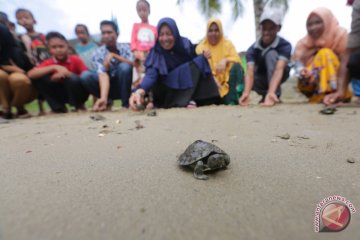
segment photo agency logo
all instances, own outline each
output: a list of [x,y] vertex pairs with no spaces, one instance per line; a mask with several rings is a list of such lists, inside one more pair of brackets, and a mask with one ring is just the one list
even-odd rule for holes
[[330,196],[322,200],[317,206],[315,210],[314,227],[314,232],[338,232],[344,230],[349,224],[351,219],[351,215],[356,212],[355,206],[347,199],[345,197],[334,195],[335,196]]

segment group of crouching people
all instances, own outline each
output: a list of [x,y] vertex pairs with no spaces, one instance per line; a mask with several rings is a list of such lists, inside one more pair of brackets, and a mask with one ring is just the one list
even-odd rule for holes
[[[317,8],[310,13],[306,21],[307,35],[298,42],[293,53],[291,44],[284,38],[277,35],[281,28],[281,17],[275,12],[264,12],[260,20],[261,36],[246,52],[246,65],[242,62],[232,42],[225,38],[221,22],[216,18],[211,18],[208,22],[204,39],[199,44],[194,44],[187,38],[181,36],[174,19],[162,18],[155,29],[152,46],[140,62],[128,44],[118,43],[118,27],[114,22],[105,20],[100,23],[102,45],[97,47],[92,54],[92,65],[91,70],[77,54],[70,54],[71,50],[67,41],[63,35],[57,32],[48,32],[45,41],[49,56],[44,59],[33,59],[23,50],[21,45],[4,21],[0,26],[0,100],[3,118],[13,118],[12,107],[17,108],[17,117],[25,117],[29,115],[24,106],[35,99],[46,101],[54,113],[63,113],[68,111],[67,104],[71,105],[76,112],[86,110],[85,103],[91,94],[94,98],[92,111],[104,111],[110,108],[114,99],[120,99],[123,107],[135,110],[156,107],[162,108],[183,107],[191,108],[211,104],[249,105],[250,91],[255,91],[262,96],[261,102],[262,106],[272,106],[280,101],[282,83],[289,77],[290,67],[289,63],[293,63],[298,81],[298,89],[309,98],[309,102],[331,104],[341,101],[349,101],[353,94],[360,96],[359,49],[360,40],[359,35],[359,0],[355,0],[353,4],[352,29],[350,33],[338,25],[336,18],[328,8]],[[133,71],[142,67],[144,71],[141,80],[134,84]],[[351,92],[348,86],[349,78],[354,84]],[[43,111],[40,103],[40,112]]]

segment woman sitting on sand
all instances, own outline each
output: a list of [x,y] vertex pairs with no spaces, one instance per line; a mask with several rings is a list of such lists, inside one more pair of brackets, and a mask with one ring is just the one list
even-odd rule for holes
[[0,22],[0,102],[3,112],[2,117],[6,119],[11,119],[15,116],[12,113],[12,108],[17,107],[17,117],[22,118],[27,118],[31,116],[25,108],[25,105],[35,99],[36,95],[36,91],[32,85],[30,79],[26,76],[26,72],[32,68],[32,64],[19,44],[7,27],[4,25],[9,23],[6,17],[1,17]]
[[[342,58],[345,52],[348,35],[347,31],[342,27],[340,27],[337,20],[333,14],[328,8],[320,7],[312,11],[308,16],[306,24],[308,34],[297,43],[293,57],[293,61],[295,61],[295,67],[296,73],[299,79],[298,87],[301,92],[309,98],[309,102],[316,103],[321,103],[325,95],[336,91],[337,87],[336,85]],[[346,95],[349,101],[351,97],[351,93],[349,90]]]
[[197,54],[203,54],[208,57],[208,61],[210,65],[214,78],[218,86],[219,93],[224,104],[237,105],[241,94],[237,90],[237,88],[243,89],[243,85],[244,77],[242,68],[240,64],[240,58],[231,40],[225,39],[221,22],[218,18],[212,18],[208,21],[207,26],[206,37],[197,45],[196,50]]
[[159,21],[157,28],[159,34],[155,44],[145,61],[146,72],[143,80],[132,94],[129,100],[131,108],[135,110],[144,105],[144,95],[152,88],[154,105],[157,107],[169,108],[174,107],[194,107],[197,105],[205,105],[219,102],[219,93],[215,82],[212,76],[210,67],[206,58],[203,54],[197,55],[195,51],[195,47],[188,38],[181,37],[175,21],[170,18],[164,18]]

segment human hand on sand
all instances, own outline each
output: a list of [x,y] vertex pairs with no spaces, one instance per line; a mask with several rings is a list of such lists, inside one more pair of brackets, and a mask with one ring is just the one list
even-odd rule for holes
[[94,112],[105,111],[107,108],[107,100],[105,99],[99,98],[95,103],[92,109]]
[[343,100],[345,94],[342,93],[338,91],[335,92],[327,95],[326,94],[323,100],[323,103],[328,106],[328,105],[332,105],[341,101],[342,100]]
[[137,111],[139,110],[139,106],[143,106],[144,102],[144,98],[145,92],[143,89],[137,89],[136,91],[132,93],[129,100],[129,104],[131,109]]
[[249,104],[250,97],[248,93],[243,93],[239,100],[239,105],[242,106],[248,106]]
[[279,102],[279,100],[276,94],[274,93],[268,93],[265,98],[264,102],[260,104],[262,105],[261,106],[269,107],[274,105]]

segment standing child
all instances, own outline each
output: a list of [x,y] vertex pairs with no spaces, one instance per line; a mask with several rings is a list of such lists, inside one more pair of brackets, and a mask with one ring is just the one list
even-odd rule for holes
[[34,25],[37,23],[32,13],[26,9],[20,8],[16,10],[16,18],[18,24],[26,29],[26,33],[20,36],[20,37],[24,44],[28,53],[29,57],[33,63],[33,64],[37,65],[48,58],[49,58],[49,54],[46,46],[46,42],[45,35],[39,32],[35,31]]
[[[20,38],[24,45],[26,49],[28,57],[35,66],[39,64],[45,60],[49,58],[49,54],[47,50],[46,44],[45,35],[41,33],[36,31],[34,25],[37,23],[31,11],[23,8],[18,8],[15,13],[18,24],[26,29],[26,33],[21,35]],[[39,109],[39,113],[40,115],[44,114],[43,104],[43,100],[44,100],[43,96],[39,95],[38,97]]]
[[94,71],[96,70],[92,64],[92,57],[95,51],[98,47],[98,44],[90,38],[90,35],[87,26],[83,24],[77,24],[75,27],[75,32],[79,41],[74,47],[76,52],[79,56],[84,62],[89,70]]
[[[74,47],[75,49],[76,54],[82,59],[89,70],[95,72],[95,67],[92,63],[92,58],[95,52],[98,47],[97,43],[91,39],[90,34],[86,25],[82,24],[77,24],[75,27],[75,32],[79,41]],[[94,105],[97,99],[94,95],[93,98],[93,103]]]
[[[141,20],[141,23],[134,23],[132,31],[131,44],[131,50],[135,57],[135,67],[133,73],[133,85],[134,89],[143,79],[145,73],[145,69],[144,65],[145,59],[148,54],[150,50],[154,45],[157,37],[157,28],[154,26],[149,24],[148,18],[150,14],[150,5],[148,1],[144,0],[138,0],[136,6],[137,13]],[[152,106],[151,99],[148,99],[150,103],[148,107],[151,108]]]
[[88,94],[86,90],[82,85],[79,77],[81,73],[87,70],[87,68],[82,60],[77,55],[69,55],[69,50],[68,43],[64,36],[57,32],[51,32],[46,35],[46,40],[48,44],[49,51],[52,57],[44,61],[28,72],[28,76],[33,80],[35,86],[40,94],[42,94],[50,106],[53,112],[58,113],[62,113],[67,112],[66,103],[69,103],[75,107],[75,110],[85,110],[84,104],[88,97]]

